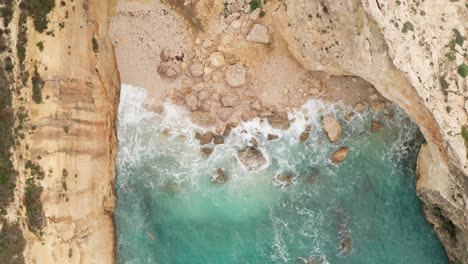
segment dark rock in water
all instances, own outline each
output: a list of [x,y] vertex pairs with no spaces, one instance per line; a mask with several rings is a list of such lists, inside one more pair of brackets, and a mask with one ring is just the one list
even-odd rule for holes
[[301,132],[299,139],[301,142],[305,142],[309,137],[310,133],[308,132],[303,132],[302,134]]
[[278,139],[280,137],[278,135],[268,134],[267,138],[269,141]]
[[214,144],[224,144],[224,137],[220,135],[215,135],[214,138]]
[[320,169],[316,167],[311,167],[309,170],[309,175],[313,175],[316,176],[320,175]]
[[340,246],[340,251],[342,254],[346,254],[350,252],[352,248],[352,241],[351,237],[348,237],[341,241]]
[[201,135],[200,139],[200,143],[201,145],[205,145],[211,143],[213,139],[213,135],[212,132],[207,132],[202,135]]
[[290,125],[290,124],[287,113],[283,112],[276,112],[272,114],[272,116],[268,118],[269,122],[271,126],[278,129],[285,130],[289,129]]
[[162,190],[167,193],[178,193],[182,191],[180,184],[172,182],[170,183],[168,183],[162,186]]
[[335,164],[343,162],[347,155],[349,151],[349,147],[341,147],[341,148],[337,150],[331,154],[330,159]]
[[254,147],[249,146],[239,151],[238,155],[240,163],[244,165],[245,166],[247,170],[257,170],[264,166],[267,162],[261,151]]
[[204,147],[202,148],[201,149],[202,153],[206,155],[204,156],[210,156],[212,154],[213,150],[212,148]]
[[228,179],[228,178],[224,170],[220,168],[219,167],[216,171],[216,173],[212,176],[211,181],[213,183],[225,183]]
[[258,145],[258,140],[254,137],[253,136],[250,140],[250,142],[253,146],[257,147]]
[[306,132],[310,132],[312,128],[312,125],[307,125],[305,130]]
[[195,135],[195,139],[200,140],[201,138],[201,134],[198,132],[196,132]]
[[275,181],[281,185],[284,186],[288,186],[292,184],[294,180],[294,177],[292,173],[287,172],[283,172],[275,176]]
[[383,123],[382,125],[381,123],[376,121],[372,121],[371,130],[375,132],[376,132],[380,131],[383,127]]

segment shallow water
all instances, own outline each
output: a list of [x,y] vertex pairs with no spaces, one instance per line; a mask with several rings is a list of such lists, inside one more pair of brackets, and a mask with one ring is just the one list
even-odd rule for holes
[[[431,227],[424,218],[414,187],[414,177],[417,152],[423,139],[418,129],[401,110],[394,108],[394,118],[389,120],[382,114],[376,114],[369,110],[347,122],[342,118],[343,114],[337,107],[317,101],[309,101],[302,111],[289,113],[295,121],[287,132],[270,128],[266,121],[256,120],[243,124],[232,131],[223,145],[217,145],[209,158],[202,156],[198,141],[193,138],[196,126],[190,122],[183,110],[167,104],[165,117],[146,111],[142,106],[147,94],[138,88],[123,84],[118,126],[118,152],[116,189],[118,197],[116,218],[119,263],[207,264],[222,263],[303,263],[307,259],[317,261],[313,263],[448,263],[446,254]],[[350,152],[343,164],[333,165],[328,161],[329,154],[338,147],[329,143],[320,127],[320,116],[333,112],[342,119],[345,134],[340,144],[350,147]],[[257,172],[245,172],[237,161],[237,150],[246,145],[252,135],[256,135],[261,148],[268,160],[268,168]],[[224,184],[214,184],[209,180],[217,168],[224,168],[230,179]],[[295,176],[293,185],[281,186],[273,177],[284,170]],[[298,142],[298,137],[308,123],[313,125],[311,136],[305,144]],[[379,132],[370,132],[370,123],[375,118],[386,126]],[[281,138],[275,141],[266,141],[268,133],[279,134]],[[343,253],[339,247],[345,243],[351,251]]]

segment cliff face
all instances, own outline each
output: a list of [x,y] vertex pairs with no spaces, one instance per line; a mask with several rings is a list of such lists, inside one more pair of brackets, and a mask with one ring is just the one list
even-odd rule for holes
[[24,254],[26,263],[115,263],[113,211],[115,204],[114,189],[116,146],[115,124],[118,103],[120,82],[112,45],[108,37],[107,23],[113,7],[113,1],[87,0],[70,1],[56,1],[55,6],[48,14],[48,27],[40,32],[37,9],[32,9],[27,19],[23,16],[27,7],[17,7],[15,14],[19,26],[12,28],[12,35],[24,31],[17,41],[24,48],[25,60],[21,63],[21,52],[18,48],[15,110],[28,116],[21,126],[28,131],[15,150],[16,166],[19,173],[16,197],[16,207],[20,212],[19,221],[23,223],[23,232],[27,242]]
[[434,226],[452,261],[459,263],[468,263],[468,204],[467,151],[464,140],[461,134],[463,126],[467,124],[467,81],[461,69],[467,58],[467,45],[464,39],[467,31],[468,9],[463,1],[370,1],[366,0],[326,1],[288,0],[269,7],[276,19],[275,30],[280,32],[288,43],[289,49],[296,59],[307,69],[315,71],[323,71],[331,75],[356,75],[370,82],[386,97],[401,106],[419,125],[427,140],[427,145],[422,148],[419,157],[417,191],[423,203],[427,218]]

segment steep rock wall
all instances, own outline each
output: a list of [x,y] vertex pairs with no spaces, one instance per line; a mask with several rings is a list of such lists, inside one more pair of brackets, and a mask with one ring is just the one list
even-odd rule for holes
[[468,229],[468,209],[467,150],[461,132],[462,128],[467,122],[466,98],[467,94],[467,79],[457,73],[457,67],[467,61],[467,45],[464,39],[467,31],[468,9],[463,1],[387,1],[353,0],[341,1],[323,0],[319,1],[301,0],[287,0],[280,2],[271,3],[266,7],[275,19],[273,29],[279,31],[288,43],[290,52],[306,68],[313,71],[322,71],[332,75],[357,75],[373,84],[384,96],[400,105],[419,125],[428,142],[421,150],[417,186],[418,193],[423,202],[427,218],[434,226],[452,261],[460,263],[468,263],[467,243]]
[[[108,36],[108,20],[114,5],[113,1],[87,0],[55,1],[55,6],[47,16],[47,28],[41,33],[33,23],[34,15],[19,24],[19,28],[13,28],[13,34],[26,28],[25,61],[18,63],[17,76],[16,110],[25,112],[27,116],[24,126],[30,129],[15,151],[17,169],[20,173],[17,191],[17,208],[22,213],[23,230],[27,243],[24,255],[26,263],[115,263],[115,246],[113,215],[115,204],[114,187],[116,147],[115,125],[119,95],[120,82],[112,45]],[[28,205],[31,190],[42,190],[33,205]],[[19,17],[23,11],[17,6],[15,17]],[[43,212],[37,211],[41,203]],[[35,177],[33,187],[30,180]],[[27,78],[28,72],[33,80]]]

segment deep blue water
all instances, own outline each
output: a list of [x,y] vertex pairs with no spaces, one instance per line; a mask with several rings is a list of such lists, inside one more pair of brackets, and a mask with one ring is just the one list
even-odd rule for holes
[[[183,111],[173,106],[167,106],[165,116],[147,112],[142,105],[146,96],[143,90],[123,85],[118,127],[119,144],[116,187],[118,198],[116,216],[119,263],[203,264],[256,263],[310,263],[410,263],[431,264],[448,263],[445,252],[431,227],[426,221],[415,192],[414,181],[417,152],[423,139],[418,129],[401,110],[393,108],[394,117],[389,119],[368,109],[364,114],[358,114],[349,122],[341,119],[345,133],[339,145],[329,143],[320,127],[320,117],[331,112],[342,118],[343,113],[335,106],[312,100],[303,107],[308,111],[289,113],[296,120],[288,131],[278,131],[257,120],[242,125],[231,132],[224,145],[217,145],[209,159],[201,154],[199,143],[193,137],[196,126],[190,123]],[[247,143],[252,135],[256,137],[269,162],[267,168],[257,172],[247,172],[239,165],[236,152]],[[328,160],[329,154],[342,145],[350,147],[350,153],[343,163],[335,165]],[[209,180],[217,168],[224,168],[229,178],[225,184],[214,184]],[[273,176],[286,171],[294,175],[294,184],[282,187]],[[298,137],[308,123],[312,125],[312,134],[306,143],[300,143]],[[378,120],[386,126],[379,132],[369,131],[372,119]],[[266,141],[267,133],[277,133],[282,137],[276,141]],[[339,248],[345,244],[351,249],[345,253]]]

